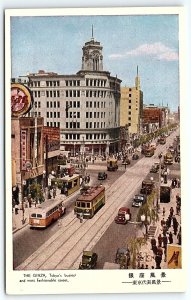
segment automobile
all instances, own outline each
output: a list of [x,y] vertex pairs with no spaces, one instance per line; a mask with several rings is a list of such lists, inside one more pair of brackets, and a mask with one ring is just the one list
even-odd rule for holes
[[98,180],[103,180],[107,179],[107,173],[103,172],[99,172],[98,175]]
[[127,219],[127,215],[129,215],[129,219],[130,221],[131,217],[130,209],[126,207],[122,207],[118,210],[118,214],[115,218],[115,222],[118,224],[127,224],[128,220]]
[[132,206],[135,207],[139,207],[146,203],[146,196],[142,194],[136,194],[133,199]]
[[125,165],[129,165],[130,164],[130,160],[128,158],[124,158],[126,159],[123,159],[122,164]]
[[135,152],[132,156],[132,160],[136,160],[139,159],[139,155],[136,153]]
[[153,180],[143,180],[142,182],[142,186],[140,192],[140,194],[144,194],[148,195],[151,194],[155,186],[155,184]]
[[80,263],[79,268],[80,269],[94,269],[96,266],[98,257],[97,253],[90,251],[83,251],[82,260]]
[[129,264],[130,260],[130,252],[128,248],[118,248],[116,253],[115,262],[115,263],[120,265],[120,269],[128,269]]
[[153,165],[150,170],[150,173],[157,173],[159,169],[157,166],[158,165]]
[[172,153],[170,154],[174,154],[175,150],[173,146],[172,145],[168,147],[170,148],[168,150]]

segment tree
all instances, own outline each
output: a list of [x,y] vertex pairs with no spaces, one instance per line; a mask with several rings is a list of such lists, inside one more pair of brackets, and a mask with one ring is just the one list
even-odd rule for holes
[[151,194],[147,196],[147,200],[145,204],[140,207],[138,212],[137,215],[137,221],[140,222],[141,220],[141,216],[143,215],[145,216],[145,220],[144,224],[146,229],[146,236],[148,232],[148,224],[149,226],[152,221],[155,224],[159,219],[158,211],[157,210],[154,205],[155,199],[157,194],[155,190],[151,193]]
[[136,237],[138,238],[132,238],[129,243],[130,259],[130,266],[132,269],[136,269],[137,267],[137,259],[138,253],[139,253],[142,246],[146,244],[146,240],[145,239],[141,237]]
[[44,201],[45,200],[44,197],[41,185],[35,182],[34,182],[30,185],[30,189],[31,197],[37,201],[35,202],[40,202],[40,203]]

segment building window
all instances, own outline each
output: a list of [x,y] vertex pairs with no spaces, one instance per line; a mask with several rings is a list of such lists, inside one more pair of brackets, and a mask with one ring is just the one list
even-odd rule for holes
[[53,107],[52,102],[51,100],[50,102],[50,108],[52,108]]
[[92,118],[92,112],[90,112],[90,118]]
[[94,108],[96,108],[96,102],[94,102]]
[[96,112],[94,112],[94,118],[96,118]]
[[80,101],[77,101],[77,107],[80,108]]
[[80,122],[77,122],[77,128],[80,128]]
[[73,102],[73,107],[76,108],[76,101]]
[[86,128],[88,128],[88,122],[86,122]]
[[57,127],[60,127],[60,122],[57,122]]
[[131,121],[131,117],[128,117],[128,120]]
[[129,106],[129,109],[131,109],[131,106]]
[[77,112],[77,118],[80,118],[80,112]]
[[90,107],[89,106],[89,102],[87,100],[86,102],[86,108]]
[[60,112],[57,112],[57,118],[60,118]]
[[35,100],[34,105],[35,103],[35,108],[37,108],[37,102]]
[[56,127],[56,122],[54,122],[54,127]]
[[90,100],[90,108],[92,108],[92,102]]
[[49,107],[49,101],[47,101],[46,106],[48,109]]
[[131,123],[128,123],[128,126],[131,126]]
[[47,126],[49,127],[49,122],[47,122]]
[[60,101],[57,102],[57,107],[60,108]]
[[66,122],[66,128],[68,128],[68,122]]
[[68,90],[66,90],[66,97],[68,97]]
[[131,100],[129,100],[129,103],[131,103]]
[[49,112],[47,112],[47,118],[49,118]]
[[131,94],[129,94],[129,97],[131,97]]
[[86,118],[88,118],[89,112],[86,112]]
[[53,115],[51,111],[50,113],[50,117],[51,119]]
[[54,118],[56,118],[56,112],[54,112]]
[[54,102],[54,108],[56,108],[56,102]]
[[60,97],[60,91],[57,91],[57,97]]

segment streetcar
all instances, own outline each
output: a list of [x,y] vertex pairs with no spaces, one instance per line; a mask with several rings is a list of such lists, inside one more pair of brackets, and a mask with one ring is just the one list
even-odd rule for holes
[[33,227],[45,228],[58,219],[65,214],[66,209],[64,205],[63,200],[46,200],[46,201],[35,207],[31,209],[29,216],[29,224],[32,228]]
[[99,209],[104,205],[105,205],[105,187],[101,185],[99,186],[91,187],[85,192],[76,199],[74,211],[78,218],[82,218],[87,219],[92,218]]
[[71,176],[72,175],[67,175],[61,178],[57,178],[51,179],[51,184],[52,186],[56,185],[57,187],[61,189],[61,194],[68,196],[72,194],[78,190],[80,189],[80,178],[79,174],[74,174]]

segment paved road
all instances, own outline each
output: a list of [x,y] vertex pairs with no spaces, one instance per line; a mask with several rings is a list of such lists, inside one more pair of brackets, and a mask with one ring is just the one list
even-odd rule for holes
[[[55,233],[41,246],[22,264],[17,269],[77,269],[81,258],[81,254],[84,249],[92,249],[99,242],[109,240],[102,237],[109,227],[115,226],[115,224],[111,224],[119,207],[125,204],[130,205],[133,195],[139,188],[142,181],[148,173],[153,162],[158,160],[157,154],[161,151],[165,150],[165,146],[160,145],[156,152],[156,156],[151,158],[142,158],[134,165],[127,169],[125,173],[119,178],[116,181],[106,192],[106,205],[90,220],[85,220],[82,224],[74,215],[72,211],[70,213],[57,223],[57,232]],[[127,230],[131,233],[134,234],[133,230]],[[102,249],[104,248],[104,244],[102,244]],[[170,141],[173,137],[169,137]]]

